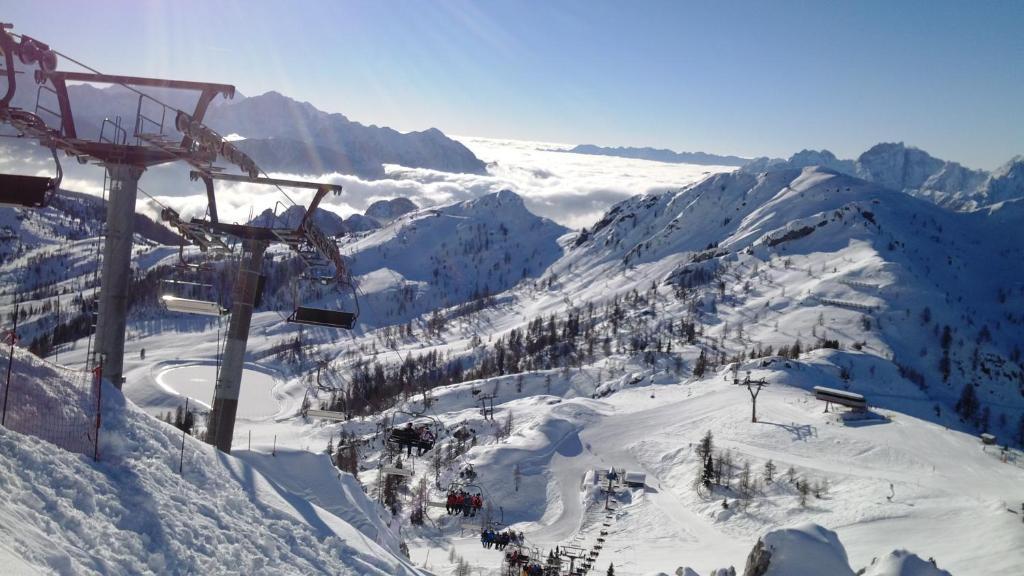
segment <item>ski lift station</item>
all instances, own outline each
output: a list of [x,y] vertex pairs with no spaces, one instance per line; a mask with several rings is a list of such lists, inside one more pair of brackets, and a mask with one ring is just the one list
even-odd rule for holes
[[816,399],[826,402],[825,412],[828,412],[831,404],[835,404],[849,407],[855,412],[867,412],[867,402],[863,395],[837,389],[820,386],[815,386],[813,389]]
[[646,484],[646,474],[639,471],[629,471],[623,468],[613,468],[608,469],[604,468],[597,468],[593,470],[593,484],[603,487],[611,487],[613,490],[623,488],[643,488]]

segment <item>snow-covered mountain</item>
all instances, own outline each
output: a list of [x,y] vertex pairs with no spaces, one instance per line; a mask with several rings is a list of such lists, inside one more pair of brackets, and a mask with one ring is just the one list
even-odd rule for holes
[[786,160],[762,157],[753,160],[741,169],[753,173],[769,170],[797,169],[812,166],[822,166],[875,183],[894,190],[899,190],[928,199],[937,204],[959,210],[969,210],[998,203],[1007,200],[1024,197],[1024,157],[1015,157],[992,173],[967,168],[955,162],[940,160],[919,149],[899,143],[881,143],[864,152],[855,160],[840,160],[827,150],[802,150]]
[[393,220],[398,217],[413,211],[418,208],[415,203],[407,198],[401,197],[385,200],[379,200],[372,203],[366,210],[364,214],[367,217],[373,218],[380,222],[385,223]]
[[468,201],[405,212],[408,205],[401,201],[393,203],[388,212],[380,205],[366,214],[397,214],[389,222],[385,220],[382,227],[351,238],[342,245],[342,252],[352,261],[352,271],[357,277],[370,305],[370,315],[377,314],[376,325],[400,322],[428,312],[508,290],[524,279],[540,277],[563,252],[558,240],[568,231],[563,227],[529,212],[519,196],[509,191],[501,191]]
[[[683,289],[711,283],[726,273],[732,290],[752,295],[765,266],[802,271],[804,278],[784,272],[786,288],[773,296],[733,296],[738,314],[717,312],[715,323],[755,323],[765,339],[778,341],[762,315],[805,316],[814,311],[844,315],[854,324],[862,315],[865,328],[844,334],[851,344],[859,340],[910,373],[924,374],[920,385],[934,398],[952,407],[967,383],[979,389],[979,397],[992,400],[992,422],[1018,415],[1024,408],[1024,370],[1021,363],[1020,317],[1015,311],[1024,296],[1024,270],[1017,263],[1024,255],[1019,239],[1021,200],[1006,202],[998,210],[961,213],[833,171],[815,167],[755,174],[743,172],[717,175],[685,190],[631,199],[614,206],[603,220],[577,238],[575,248],[551,270],[590,265],[659,266],[663,275],[656,280]],[[759,339],[747,330],[745,350]],[[996,405],[1015,407],[1000,418]],[[957,344],[940,350],[934,346],[950,339]],[[939,334],[949,326],[949,336]]]
[[[317,175],[334,172],[357,175],[364,178],[381,178],[385,176],[383,164],[396,164],[411,168],[426,168],[449,172],[481,174],[485,172],[485,164],[463,145],[434,128],[416,132],[402,133],[387,127],[369,126],[350,120],[342,114],[322,112],[307,102],[299,102],[272,90],[262,95],[247,97],[237,93],[232,101],[217,97],[207,111],[204,122],[225,136],[233,134],[245,138],[235,143],[266,171],[296,174]],[[138,94],[116,85],[100,88],[85,83],[68,86],[78,136],[97,140],[103,129],[104,119],[117,120],[128,134],[132,133],[140,106]],[[195,107],[196,93],[150,88],[146,93],[171,106],[188,111]],[[174,132],[174,118],[152,100],[143,100],[141,113],[157,121],[162,118],[167,131]],[[18,90],[11,105],[31,110],[36,110],[36,94],[34,90]],[[51,102],[48,92],[43,92],[38,103],[53,109],[58,109],[55,99]],[[112,137],[109,124],[106,128],[106,138]]]
[[413,168],[426,168],[449,172],[484,173],[485,165],[460,143],[449,138],[435,128],[419,132],[400,133],[387,127],[367,126],[350,120],[341,114],[331,114],[319,110],[307,102],[298,102],[276,92],[268,92],[262,95],[219,102],[207,113],[206,123],[222,134],[238,134],[246,139],[237,144],[266,170],[286,173],[319,174],[334,172],[350,173],[369,178],[384,177],[383,164],[396,164]]

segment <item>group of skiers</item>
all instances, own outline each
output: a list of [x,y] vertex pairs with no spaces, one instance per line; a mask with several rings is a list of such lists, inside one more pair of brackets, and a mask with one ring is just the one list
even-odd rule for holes
[[544,576],[545,572],[543,567],[537,563],[531,563],[524,565],[521,572],[522,576]]
[[[539,563],[530,559],[529,554],[524,554],[517,548],[507,552],[505,560],[512,574],[512,569],[518,565],[522,565],[520,576],[545,576],[545,568]],[[547,574],[557,574],[557,571],[548,571]]]
[[462,490],[448,492],[446,503],[446,509],[449,515],[456,515],[461,514],[465,516],[475,516],[477,512],[481,509],[483,504],[481,494],[472,495]]
[[522,532],[517,533],[513,530],[509,530],[497,532],[489,527],[481,532],[481,540],[483,547],[488,549],[493,548],[499,550],[504,550],[507,545],[511,544],[517,546],[521,546],[524,541],[524,536]]
[[412,448],[416,446],[418,457],[433,447],[435,440],[435,435],[430,429],[428,425],[421,425],[414,428],[411,422],[403,428],[393,430],[392,434],[393,440],[407,447],[407,456],[411,456]]

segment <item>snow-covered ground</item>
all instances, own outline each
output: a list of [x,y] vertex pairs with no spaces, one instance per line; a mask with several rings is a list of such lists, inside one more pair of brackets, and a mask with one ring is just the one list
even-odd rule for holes
[[[62,574],[188,574],[192,573],[410,575],[419,573],[397,554],[397,541],[384,528],[363,492],[339,478],[324,456],[282,450],[281,461],[290,464],[293,481],[290,485],[260,473],[260,466],[247,463],[254,458],[230,458],[189,437],[181,454],[182,433],[143,414],[112,387],[103,390],[103,420],[99,461],[61,450],[46,442],[0,427],[0,481],[5,497],[0,509],[0,559],[7,574],[57,573]],[[21,351],[17,352],[15,375],[53,391],[65,390],[70,374]],[[324,493],[323,507],[307,492]],[[306,487],[301,495],[289,490],[291,484]],[[183,458],[183,473],[179,474],[179,458]]]
[[[299,416],[304,396],[323,402],[330,394],[313,391],[310,370],[323,358],[331,359],[343,385],[360,362],[392,366],[434,352],[439,363],[462,359],[467,369],[533,320],[579,313],[599,352],[578,357],[541,356],[551,367],[510,366],[504,375],[438,388],[429,415],[444,423],[443,444],[462,423],[476,431],[476,445],[444,466],[435,485],[430,453],[412,460],[412,485],[426,477],[435,503],[466,464],[474,464],[489,516],[521,532],[542,555],[555,546],[576,545],[589,552],[604,537],[594,568],[615,564],[617,574],[670,573],[685,565],[703,574],[731,565],[740,569],[758,538],[775,528],[815,523],[835,532],[852,569],[886,576],[915,562],[891,551],[904,548],[958,575],[1024,572],[1021,453],[985,447],[952,408],[965,384],[975,388],[1003,442],[1024,409],[1019,391],[1022,287],[1019,204],[1010,203],[982,213],[955,214],[905,195],[818,168],[765,175],[719,174],[691,187],[632,198],[617,205],[583,233],[571,233],[529,216],[516,196],[505,193],[408,214],[376,232],[355,237],[343,246],[362,282],[365,318],[352,334],[305,329],[300,359],[268,353],[300,335],[276,310],[254,315],[240,417],[235,429],[234,458],[217,457],[195,443],[195,466],[257,474],[294,506],[309,501],[394,551],[400,538],[408,543],[414,563],[438,574],[450,573],[461,556],[482,574],[498,572],[502,553],[479,545],[480,518],[456,519],[435,506],[425,527],[408,525],[409,493],[395,518],[359,494],[360,487],[316,455],[344,430],[364,440],[359,481],[375,496],[382,457],[378,424],[397,413],[390,410],[339,424]],[[160,415],[182,404],[184,394],[208,405],[218,347],[218,325],[163,318],[133,322],[126,348],[124,395],[149,414]],[[748,497],[740,494],[735,480],[712,494],[693,488],[699,466],[694,448],[708,430],[739,466],[747,462],[758,479],[770,459],[777,474]],[[824,412],[808,391],[817,384],[866,394],[876,418],[857,422]],[[646,472],[646,487],[619,491],[609,519],[594,471],[611,467]],[[751,423],[748,392],[730,381],[747,373],[771,384],[758,398],[759,423]],[[60,348],[60,362],[81,367],[88,342],[84,340]],[[473,390],[496,394],[494,422],[482,420]],[[830,486],[801,506],[795,479]],[[775,541],[830,540],[826,533],[804,528]],[[796,360],[762,352],[797,343],[804,345]],[[139,252],[149,266],[172,255],[151,247]],[[702,350],[718,368],[692,378]],[[474,308],[465,301],[478,292],[494,292],[492,301]],[[430,329],[428,319],[439,303],[445,326]],[[807,345],[834,339],[840,348],[807,351]],[[18,553],[19,559],[38,566],[46,561]],[[681,326],[687,322],[696,334],[688,341]],[[497,438],[511,417],[510,437]],[[416,395],[398,407],[413,411]],[[125,430],[112,424],[108,439]]]
[[[593,470],[614,467],[646,472],[647,488],[623,492],[599,560],[602,570],[611,561],[619,574],[641,574],[690,566],[702,574],[727,565],[740,566],[758,537],[773,528],[812,520],[837,532],[855,570],[898,548],[906,548],[956,574],[980,574],[979,567],[1010,574],[1024,565],[1024,533],[1017,512],[1024,483],[1024,461],[1002,463],[996,450],[986,451],[976,437],[892,410],[876,409],[879,421],[844,423],[835,413],[827,414],[808,392],[811,385],[844,386],[830,367],[850,359],[820,350],[799,361],[763,369],[751,364],[754,379],[764,376],[773,384],[758,397],[759,423],[751,423],[748,392],[726,381],[729,371],[696,381],[637,368],[621,380],[636,383],[600,400],[587,397],[595,388],[595,370],[571,371],[569,381],[554,370],[551,396],[544,395],[544,374],[527,375],[522,393],[514,393],[512,377],[474,383],[482,390],[497,389],[495,427],[481,421],[469,383],[436,390],[433,413],[450,428],[466,420],[477,430],[480,444],[459,461],[473,463],[494,511],[542,551],[564,544],[593,545],[604,518],[603,497],[593,486]],[[291,491],[330,494],[295,472],[304,465],[266,456],[276,438],[277,449],[318,451],[343,427],[368,433],[363,421],[343,425],[302,420],[293,411],[276,419],[244,419],[236,428],[236,452],[274,482]],[[752,499],[745,510],[722,510],[722,496],[735,500],[732,492],[713,497],[699,496],[692,486],[697,468],[693,447],[709,429],[717,446],[731,450],[736,460],[748,460],[757,477],[771,458],[780,476],[791,466],[802,479],[829,482],[829,493],[801,508],[795,487],[781,478]],[[479,569],[497,571],[502,554],[479,546],[479,520],[452,522],[441,509],[428,509],[433,521],[424,528],[402,527],[415,563],[442,574],[447,570],[449,546]],[[169,335],[153,335],[131,345],[147,347],[147,361],[158,368],[190,346]],[[496,443],[492,432],[512,414],[514,431],[510,439]],[[413,462],[417,475],[430,477],[427,455]],[[304,386],[280,386],[297,406]],[[130,397],[157,399],[140,385],[126,389]],[[373,495],[377,476],[372,470],[360,476]],[[258,390],[263,373],[247,372]],[[517,467],[521,476],[518,492],[511,477]],[[252,432],[253,455],[243,450]],[[154,412],[166,409],[167,404],[154,400]],[[262,314],[261,323],[274,322],[269,314]],[[314,501],[330,511],[332,503]],[[159,378],[149,387],[159,390]]]

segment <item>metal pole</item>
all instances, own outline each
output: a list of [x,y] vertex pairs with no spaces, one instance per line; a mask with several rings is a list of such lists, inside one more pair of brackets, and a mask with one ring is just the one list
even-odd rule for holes
[[276,440],[277,436],[275,433],[274,437],[272,451],[272,456],[276,456]]
[[216,383],[209,428],[206,441],[226,453],[230,454],[241,384],[242,370],[253,310],[265,253],[268,243],[262,240],[246,240],[243,245],[243,251],[233,293],[234,298],[221,369]]
[[98,453],[99,435],[101,427],[102,385],[103,364],[101,362],[94,371],[97,403],[96,408],[95,433],[94,454],[94,461],[98,461]]
[[[51,338],[51,343],[55,338],[56,332],[60,325],[60,297],[58,294],[56,297],[56,321],[54,329],[54,334]],[[59,364],[59,346],[54,342],[54,357],[55,363]]]
[[13,363],[14,346],[17,335],[17,328],[19,309],[19,303],[16,299],[14,314],[14,325],[10,337],[10,344],[9,359],[2,411],[2,416],[0,416],[0,425],[5,425],[10,386],[11,386],[11,379]]
[[[181,449],[179,465],[179,474],[181,475],[183,472],[183,453],[184,451],[186,432],[183,424],[182,434]],[[188,415],[189,397],[186,397],[186,401],[184,413],[183,418],[183,422],[187,419]]]
[[110,175],[110,193],[107,206],[106,235],[102,267],[99,312],[96,331],[96,345],[93,352],[96,356],[105,356],[105,373],[116,388],[121,389],[123,381],[123,360],[129,285],[131,274],[131,252],[133,244],[135,210],[138,182],[144,168],[125,164],[107,164]]

